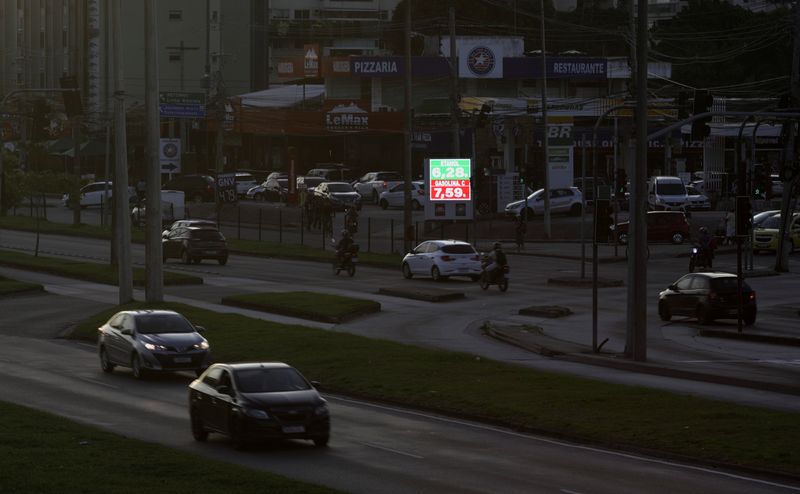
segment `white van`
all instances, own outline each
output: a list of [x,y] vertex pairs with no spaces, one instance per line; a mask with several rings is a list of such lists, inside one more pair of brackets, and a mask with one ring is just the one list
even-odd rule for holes
[[648,205],[650,210],[664,210],[668,211],[679,210],[687,210],[689,206],[689,201],[686,187],[681,178],[673,176],[657,176],[651,178],[648,183]]

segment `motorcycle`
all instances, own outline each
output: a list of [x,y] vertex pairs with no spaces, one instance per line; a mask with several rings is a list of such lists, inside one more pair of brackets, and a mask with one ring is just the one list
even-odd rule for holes
[[483,290],[487,290],[490,285],[497,285],[500,291],[503,292],[507,291],[509,282],[508,278],[509,268],[508,264],[503,265],[500,269],[493,270],[492,272],[488,272],[486,269],[491,262],[490,257],[484,253],[481,264],[482,270],[479,279],[480,286]]
[[337,256],[333,261],[333,271],[334,275],[338,275],[342,271],[347,272],[348,276],[353,277],[356,270],[356,265],[358,262],[358,258],[359,244],[353,244],[347,251],[342,254],[341,259]]
[[695,268],[712,269],[712,262],[708,252],[699,245],[692,246],[689,262],[689,273],[694,272]]

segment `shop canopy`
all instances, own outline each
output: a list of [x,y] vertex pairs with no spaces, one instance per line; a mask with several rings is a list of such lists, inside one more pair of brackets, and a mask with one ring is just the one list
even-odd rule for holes
[[244,107],[269,108],[288,108],[302,105],[303,103],[318,102],[322,101],[325,95],[325,84],[306,84],[304,85],[290,85],[277,87],[255,92],[243,94],[236,96]]

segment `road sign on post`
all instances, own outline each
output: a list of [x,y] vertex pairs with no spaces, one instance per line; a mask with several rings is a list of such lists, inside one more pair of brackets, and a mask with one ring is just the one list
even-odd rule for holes
[[235,173],[225,173],[217,175],[217,186],[218,200],[220,204],[231,203],[237,203],[237,197],[235,177]]
[[171,118],[202,118],[206,116],[206,110],[205,93],[168,92],[159,92],[159,111],[160,117]]

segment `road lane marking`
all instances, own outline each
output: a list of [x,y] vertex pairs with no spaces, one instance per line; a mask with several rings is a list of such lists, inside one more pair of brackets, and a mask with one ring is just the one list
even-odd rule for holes
[[373,448],[393,453],[410,457],[417,459],[424,459],[424,457],[415,454],[402,451],[382,446],[371,443],[360,442],[362,445]]

